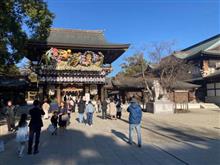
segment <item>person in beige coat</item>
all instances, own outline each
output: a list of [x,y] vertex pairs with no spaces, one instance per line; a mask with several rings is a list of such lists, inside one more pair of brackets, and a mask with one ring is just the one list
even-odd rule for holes
[[117,119],[116,116],[117,111],[116,106],[116,105],[113,100],[113,99],[110,100],[109,109],[109,114],[111,119],[115,119],[116,120]]

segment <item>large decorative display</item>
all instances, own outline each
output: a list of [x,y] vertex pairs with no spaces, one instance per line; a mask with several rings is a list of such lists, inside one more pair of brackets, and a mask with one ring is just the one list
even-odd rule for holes
[[50,67],[54,68],[52,69],[63,70],[100,70],[102,65],[103,65],[104,55],[100,52],[96,53],[91,51],[87,51],[83,53],[80,52],[74,53],[69,49],[68,50],[64,50],[55,48],[52,48],[46,52],[43,56],[42,61],[43,66]]
[[41,77],[40,78],[40,82],[46,82],[57,83],[55,82],[64,83],[68,83],[72,82],[79,83],[105,83],[105,77],[101,76],[97,77],[89,76],[91,77],[79,76],[73,77],[57,76],[53,76],[55,77],[50,76],[44,77],[45,76]]

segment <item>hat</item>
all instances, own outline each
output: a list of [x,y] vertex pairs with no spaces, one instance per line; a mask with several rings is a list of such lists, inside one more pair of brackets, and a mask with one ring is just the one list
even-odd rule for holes
[[136,103],[138,101],[134,98],[132,98],[130,102],[132,103]]

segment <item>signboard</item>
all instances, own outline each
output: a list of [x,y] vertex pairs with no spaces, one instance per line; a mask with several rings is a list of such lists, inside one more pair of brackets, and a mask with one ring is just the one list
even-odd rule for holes
[[96,95],[98,93],[97,86],[98,85],[90,85],[90,94],[92,95]]

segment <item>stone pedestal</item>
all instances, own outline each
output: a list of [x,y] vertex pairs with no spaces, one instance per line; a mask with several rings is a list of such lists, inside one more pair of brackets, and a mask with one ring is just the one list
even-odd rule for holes
[[174,112],[174,105],[171,101],[167,100],[166,101],[164,100],[158,100],[156,101],[151,103],[147,103],[146,107],[147,111],[148,112],[156,114],[162,113],[166,113],[173,114]]
[[153,113],[174,113],[174,104],[170,101],[166,100],[168,101],[158,101],[154,102],[154,105],[153,108],[154,106]]

